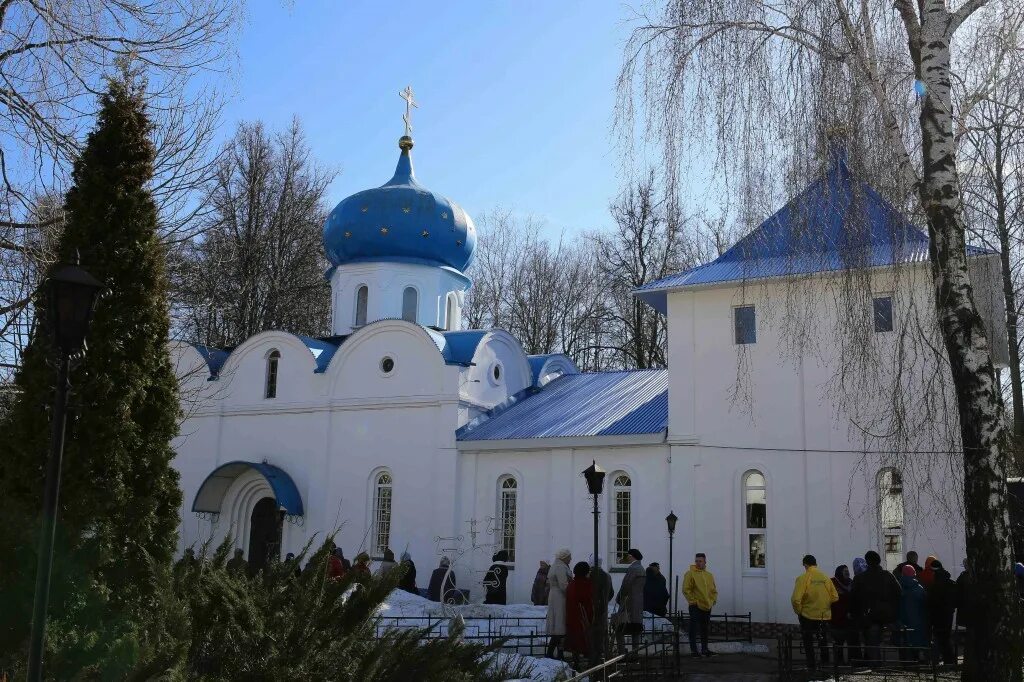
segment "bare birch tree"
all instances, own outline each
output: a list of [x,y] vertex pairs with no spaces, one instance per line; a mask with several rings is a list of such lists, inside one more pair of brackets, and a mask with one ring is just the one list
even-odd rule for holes
[[223,150],[215,177],[209,184],[207,198],[210,208],[201,237],[183,244],[173,259],[174,312],[185,339],[216,347],[232,346],[263,330],[276,329],[314,336],[328,333],[330,317],[330,292],[324,274],[328,265],[322,251],[322,226],[326,216],[325,191],[336,174],[316,163],[296,119],[286,131],[272,136],[261,123],[242,124]]
[[154,139],[158,152],[153,190],[161,212],[161,230],[171,239],[183,238],[204,209],[194,190],[205,182],[213,168],[212,139],[222,103],[217,93],[192,85],[195,74],[223,69],[241,4],[230,0],[198,0],[186,3],[169,0],[40,0],[29,2],[7,0],[0,3],[0,174],[0,363],[16,365],[31,316],[29,292],[34,292],[49,262],[47,253],[36,248],[39,232],[59,223],[63,215],[58,211],[41,221],[36,214],[35,197],[48,194],[60,196],[66,187],[70,163],[77,155],[84,131],[92,124],[97,96],[105,90],[105,78],[130,65],[147,76],[147,105],[155,125]]
[[[877,0],[764,1],[666,0],[662,14],[654,19],[642,17],[628,45],[621,83],[621,119],[628,127],[635,119],[634,100],[644,103],[647,137],[661,141],[668,172],[672,177],[695,139],[712,129],[720,163],[738,174],[741,187],[771,186],[768,169],[789,167],[789,177],[810,175],[806,167],[821,139],[813,134],[830,117],[853,126],[861,143],[860,166],[877,169],[871,179],[883,178],[886,166],[896,171],[888,188],[901,207],[918,210],[928,227],[934,310],[941,342],[931,353],[933,366],[948,367],[955,403],[950,411],[958,421],[968,555],[972,562],[974,587],[964,675],[965,680],[1014,679],[1021,675],[1021,636],[1017,602],[1009,574],[1010,536],[1006,499],[1008,436],[989,341],[970,280],[965,209],[957,159],[956,125],[981,98],[977,92],[961,98],[954,109],[953,81],[962,82],[966,62],[985,56],[972,51],[966,21],[1006,21],[1022,8],[1009,0],[969,0],[949,7],[946,0],[895,0],[894,4]],[[844,285],[846,299],[855,301],[868,282],[865,266],[850,262]],[[900,203],[900,188],[913,190]]]

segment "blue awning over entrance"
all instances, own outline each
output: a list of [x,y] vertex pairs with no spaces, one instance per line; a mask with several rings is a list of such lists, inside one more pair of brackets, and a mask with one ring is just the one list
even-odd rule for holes
[[239,461],[222,464],[210,474],[199,488],[192,506],[192,512],[220,513],[223,500],[229,488],[238,476],[250,470],[255,470],[260,473],[272,489],[279,506],[284,508],[289,516],[300,516],[304,514],[302,499],[292,478],[280,468],[270,464]]

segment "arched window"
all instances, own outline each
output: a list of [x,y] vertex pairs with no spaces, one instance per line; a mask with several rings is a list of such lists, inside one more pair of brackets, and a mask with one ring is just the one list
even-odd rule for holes
[[499,479],[499,502],[498,515],[500,534],[500,549],[506,551],[508,555],[508,561],[515,562],[516,529],[517,521],[517,496],[518,490],[517,481],[512,476],[506,476]]
[[277,393],[278,371],[279,362],[281,355],[279,351],[273,350],[267,356],[265,384],[265,399],[271,399],[276,398]]
[[418,298],[418,294],[416,289],[412,287],[406,287],[403,292],[402,313],[402,319],[411,322],[416,322],[417,318]]
[[901,562],[903,553],[902,543],[904,520],[904,505],[901,473],[894,468],[889,467],[881,470],[877,475],[879,510],[880,534],[882,541],[882,554],[886,565],[889,570],[893,569]]
[[449,294],[446,299],[446,305],[445,328],[447,330],[453,330],[456,328],[455,323],[455,319],[457,311],[455,296],[453,294]]
[[612,476],[612,512],[610,516],[611,528],[610,550],[611,556],[610,565],[621,565],[629,562],[623,558],[631,547],[631,479],[627,474],[619,472]]
[[391,525],[392,503],[392,491],[393,481],[390,472],[385,471],[376,475],[374,479],[373,502],[373,525],[372,529],[373,555],[377,557],[382,557],[385,549],[389,548]]
[[752,470],[745,473],[743,480],[744,520],[744,529],[745,569],[766,569],[767,533],[767,494],[765,477],[760,471]]
[[367,322],[368,294],[368,288],[365,284],[357,288],[356,296],[355,319],[355,326],[364,326]]

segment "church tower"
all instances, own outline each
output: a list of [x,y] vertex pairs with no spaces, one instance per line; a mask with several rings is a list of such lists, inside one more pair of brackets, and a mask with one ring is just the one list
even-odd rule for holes
[[[406,134],[399,139],[400,154],[394,176],[380,187],[359,192],[343,200],[330,212],[324,227],[323,240],[326,254],[332,266],[328,273],[332,289],[332,334],[346,335],[366,324],[380,319],[397,318],[447,330],[460,330],[464,296],[471,283],[464,273],[472,259],[477,239],[475,226],[464,210],[452,201],[423,187],[415,178],[411,155],[413,144],[406,112]],[[411,91],[407,91],[408,101],[411,105]]]

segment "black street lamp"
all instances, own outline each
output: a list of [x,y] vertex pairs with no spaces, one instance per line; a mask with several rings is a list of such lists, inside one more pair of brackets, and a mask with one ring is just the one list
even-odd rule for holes
[[595,459],[590,467],[584,470],[581,474],[585,479],[587,484],[589,494],[593,496],[594,547],[593,545],[594,566],[599,565],[599,525],[598,520],[599,516],[598,501],[598,496],[602,493],[603,487],[603,482],[606,475],[605,471],[597,465]]
[[669,540],[669,585],[672,590],[672,598],[671,603],[673,607],[673,612],[675,611],[676,597],[676,591],[673,582],[673,544],[674,534],[678,518],[671,510],[670,513],[666,518]]
[[70,358],[85,349],[85,340],[99,294],[104,285],[75,264],[58,268],[47,281],[48,293],[49,317],[54,333],[54,339],[59,352],[57,381],[51,427],[51,450],[47,466],[44,493],[42,527],[35,588],[27,679],[31,682],[42,680],[42,658],[45,640],[48,602],[65,430]]

